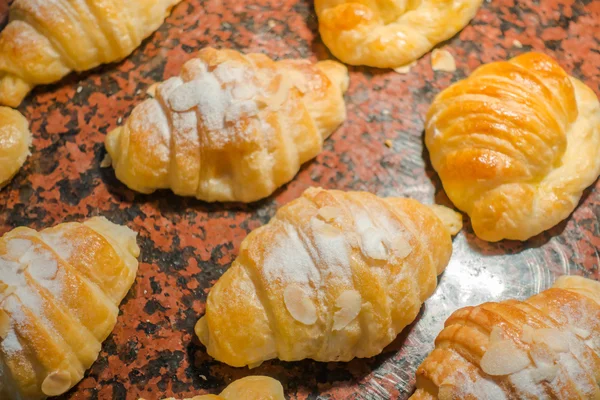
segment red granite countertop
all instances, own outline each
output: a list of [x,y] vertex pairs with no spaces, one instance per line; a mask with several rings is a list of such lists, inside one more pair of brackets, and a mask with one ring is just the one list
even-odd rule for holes
[[[299,196],[309,186],[370,191],[385,196],[402,195],[428,202],[449,203],[423,149],[423,119],[433,96],[452,82],[464,77],[482,63],[505,59],[533,49],[554,56],[564,68],[600,94],[600,0],[497,0],[485,2],[472,23],[453,39],[443,44],[455,57],[458,69],[453,73],[432,71],[429,54],[421,59],[408,75],[370,68],[350,68],[351,84],[347,95],[348,121],[326,141],[324,153],[305,165],[295,179],[266,200],[250,205],[209,204],[163,191],[147,196],[130,191],[115,178],[113,170],[98,167],[105,154],[103,139],[146,96],[145,89],[154,82],[173,76],[195,51],[207,45],[267,53],[273,57],[299,57],[314,60],[330,57],[318,36],[316,19],[311,0],[183,0],[164,25],[126,60],[79,75],[72,74],[58,84],[37,88],[19,108],[30,121],[34,137],[32,156],[9,186],[0,192],[0,234],[20,225],[36,228],[101,215],[138,231],[141,250],[139,277],[121,306],[121,314],[112,335],[106,341],[98,359],[81,383],[61,399],[146,399],[218,392],[233,380],[251,374],[267,374],[280,380],[291,399],[395,398],[406,399],[413,389],[415,368],[431,348],[444,319],[459,306],[512,297],[523,298],[549,286],[557,274],[572,272],[600,279],[598,267],[600,240],[600,184],[586,191],[579,207],[567,221],[524,243],[506,241],[491,245],[476,238],[466,218],[464,231],[454,241],[455,254],[433,297],[428,300],[416,323],[410,327],[380,356],[345,363],[287,362],[271,361],[254,370],[231,368],[210,358],[193,334],[194,324],[203,312],[207,292],[236,256],[240,243],[249,231],[269,221],[277,207]],[[0,13],[7,2],[0,0]]]

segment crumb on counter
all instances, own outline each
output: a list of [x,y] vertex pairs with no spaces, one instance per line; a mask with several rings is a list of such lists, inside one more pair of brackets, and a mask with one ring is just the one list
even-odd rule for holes
[[449,51],[442,49],[434,49],[431,56],[432,69],[435,71],[439,71],[452,72],[456,71],[456,64],[455,60],[453,56]]

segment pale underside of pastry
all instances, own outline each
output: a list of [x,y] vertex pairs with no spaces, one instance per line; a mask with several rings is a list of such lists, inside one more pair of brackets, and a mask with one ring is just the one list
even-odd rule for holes
[[196,333],[211,356],[230,365],[255,367],[265,360],[276,358],[293,361],[309,358],[319,361],[345,361],[377,355],[416,317],[422,304],[433,292],[437,284],[437,277],[446,267],[452,251],[451,234],[456,234],[461,227],[461,215],[438,206],[431,209],[414,200],[399,198],[380,198],[367,192],[345,192],[310,188],[300,197],[280,209],[268,224],[251,232],[242,243],[238,257],[210,291],[205,314],[196,325]]
[[499,303],[487,303],[474,307],[468,307],[457,311],[445,322],[445,327],[436,340],[436,347],[417,370],[417,389],[411,400],[439,400],[462,399],[495,400],[600,399],[600,282],[580,277],[566,276],[558,279],[552,288],[523,301],[510,300]]
[[483,0],[315,0],[315,7],[319,21],[319,29],[323,42],[337,58],[348,64],[357,65],[364,65],[381,68],[397,68],[408,64],[418,59],[439,43],[449,39],[463,29],[475,15]]
[[10,22],[0,34],[0,104],[17,107],[28,93],[37,85],[54,83],[73,71],[85,71],[105,63],[110,63],[123,59],[132,52],[161,25],[173,6],[182,0],[15,0],[10,9]]
[[496,241],[503,239],[525,240],[554,226],[566,218],[576,207],[584,190],[594,182],[600,173],[600,105],[594,92],[582,82],[570,76],[550,57],[537,53],[528,53],[504,62],[491,63],[478,68],[470,77],[447,88],[437,96],[428,113],[426,125],[426,142],[434,169],[438,172],[447,195],[457,207],[469,214],[476,235],[485,240]]
[[313,64],[305,60],[284,60],[275,62],[263,54],[242,54],[236,51],[205,48],[183,66],[180,76],[171,78],[154,88],[156,97],[145,101],[136,107],[124,125],[109,133],[106,139],[106,147],[117,177],[131,189],[144,193],[150,193],[158,189],[170,189],[178,195],[193,196],[205,201],[231,201],[252,202],[271,195],[277,188],[293,179],[302,164],[320,153],[325,139],[344,121],[346,115],[343,94],[348,86],[347,68],[337,62],[324,61]]
[[26,159],[30,153],[29,148],[31,145],[32,137],[28,125],[28,121],[17,111],[10,108],[0,106],[0,189],[6,185],[13,178],[23,165]]
[[119,304],[134,282],[138,264],[136,258],[139,254],[135,233],[126,227],[118,226],[101,217],[95,217],[83,223],[67,223],[37,232],[28,228],[17,228],[0,237],[0,399],[36,400],[63,394],[81,380],[84,373],[98,357],[102,343],[111,332],[117,320]]
[[[235,381],[218,395],[203,395],[185,399],[183,400],[285,400],[284,390],[281,384],[276,380],[272,378],[264,376],[249,376]],[[167,398],[166,400],[177,400],[174,398]]]

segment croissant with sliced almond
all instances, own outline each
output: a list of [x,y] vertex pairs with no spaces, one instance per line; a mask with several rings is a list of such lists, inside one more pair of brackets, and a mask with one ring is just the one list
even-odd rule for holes
[[65,223],[39,232],[23,227],[12,230],[0,238],[0,399],[21,399],[36,400],[65,393],[83,378],[84,373],[98,357],[102,343],[114,328],[119,311],[119,304],[134,282],[138,265],[136,258],[139,254],[135,233],[128,228],[116,225],[101,217],[95,217],[83,223]]
[[180,76],[171,78],[155,87],[156,98],[149,99],[136,107],[124,125],[111,132],[106,139],[106,147],[118,179],[134,190],[144,193],[150,193],[158,189],[170,189],[178,195],[191,196],[207,201],[228,201],[251,202],[271,195],[277,188],[293,179],[301,165],[321,152],[324,140],[344,121],[346,115],[343,94],[348,86],[348,74],[345,66],[333,61],[324,61],[313,64],[304,60],[283,60],[275,62],[263,54],[242,54],[236,51],[205,48],[183,66]]
[[[183,400],[285,400],[285,397],[282,385],[276,380],[272,378],[264,376],[249,376],[235,381],[229,385],[218,395],[203,395],[185,399]],[[177,400],[174,398],[169,398],[163,400]]]
[[242,243],[238,257],[210,291],[207,301],[205,314],[196,325],[196,333],[210,355],[220,361],[236,367],[255,366],[266,360],[277,358],[288,361],[310,358],[319,361],[348,361],[356,357],[369,357],[379,354],[417,315],[423,302],[432,294],[437,284],[437,276],[445,269],[452,251],[451,235],[461,228],[461,217],[452,210],[439,206],[428,207],[414,200],[399,198],[380,198],[367,192],[348,192],[310,188],[301,197],[282,207],[268,224],[252,232]]
[[324,43],[334,55],[345,63],[355,65],[364,65],[381,68],[395,68],[407,65],[416,60],[440,43],[449,39],[463,29],[475,15],[483,0],[321,0],[315,0],[315,7],[319,22],[319,30]]
[[31,146],[32,136],[30,131],[28,122],[23,115],[19,112],[10,108],[0,106],[0,188],[5,187],[21,168],[30,153],[28,148]]
[[507,399],[600,399],[600,282],[576,276],[565,276],[558,279],[553,287],[524,301],[510,300],[499,303],[487,303],[474,307],[467,307],[457,311],[446,321],[445,327],[436,339],[436,347],[417,370],[417,389],[411,400],[480,399],[500,400]]
[[584,190],[600,176],[600,104],[594,92],[582,82],[570,76],[551,57],[537,53],[525,53],[506,62],[496,62],[481,66],[466,79],[458,82],[441,92],[435,99],[427,115],[425,140],[434,169],[438,172],[447,195],[457,207],[469,214],[475,234],[484,240],[495,241],[503,239],[525,240],[554,226],[569,216],[577,206]]
[[182,0],[88,0],[84,1],[66,0],[15,0],[9,11],[9,23],[0,33],[0,105],[17,107],[31,90],[37,85],[55,83],[73,71],[85,71],[104,64],[121,60],[131,53],[161,25],[173,6]]

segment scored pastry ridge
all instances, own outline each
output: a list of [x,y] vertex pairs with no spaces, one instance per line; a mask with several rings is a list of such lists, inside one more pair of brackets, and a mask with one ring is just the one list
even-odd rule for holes
[[505,62],[497,62],[481,66],[469,77],[452,85],[437,96],[427,115],[425,140],[433,166],[440,176],[444,189],[456,207],[469,214],[476,235],[485,240],[496,241],[503,239],[525,240],[554,226],[567,217],[576,208],[584,189],[593,183],[600,173],[600,105],[594,92],[580,81],[570,76],[550,57],[537,53],[527,53]]
[[324,61],[314,64],[301,60],[282,60],[276,62],[261,54],[243,54],[236,51],[205,48],[194,58],[184,64],[180,75],[166,80],[155,88],[156,97],[145,101],[136,107],[124,125],[108,134],[105,144],[118,179],[134,190],[145,193],[167,188],[180,195],[193,196],[206,201],[255,201],[270,195],[280,186],[290,181],[299,170],[302,164],[320,153],[324,141],[344,120],[346,116],[343,94],[348,88],[348,70],[341,64],[331,61]]
[[414,200],[399,198],[380,198],[367,192],[346,192],[310,188],[299,198],[279,209],[275,217],[266,225],[251,232],[242,243],[238,257],[209,293],[205,314],[196,325],[196,333],[212,357],[233,366],[255,366],[268,359],[278,358],[289,362],[309,358],[319,361],[348,361],[356,357],[369,357],[379,354],[417,315],[422,304],[435,290],[438,276],[446,267],[452,251],[451,238],[460,228],[460,216],[456,213],[444,215],[445,223],[437,216],[440,209],[427,207]]
[[43,399],[65,393],[83,378],[84,373],[98,357],[102,344],[114,327],[119,311],[118,305],[129,290],[135,278],[138,265],[136,258],[139,254],[135,233],[127,228],[116,225],[101,217],[95,217],[83,223],[67,223],[37,232],[28,228],[18,228],[0,237],[0,372],[0,398]]

